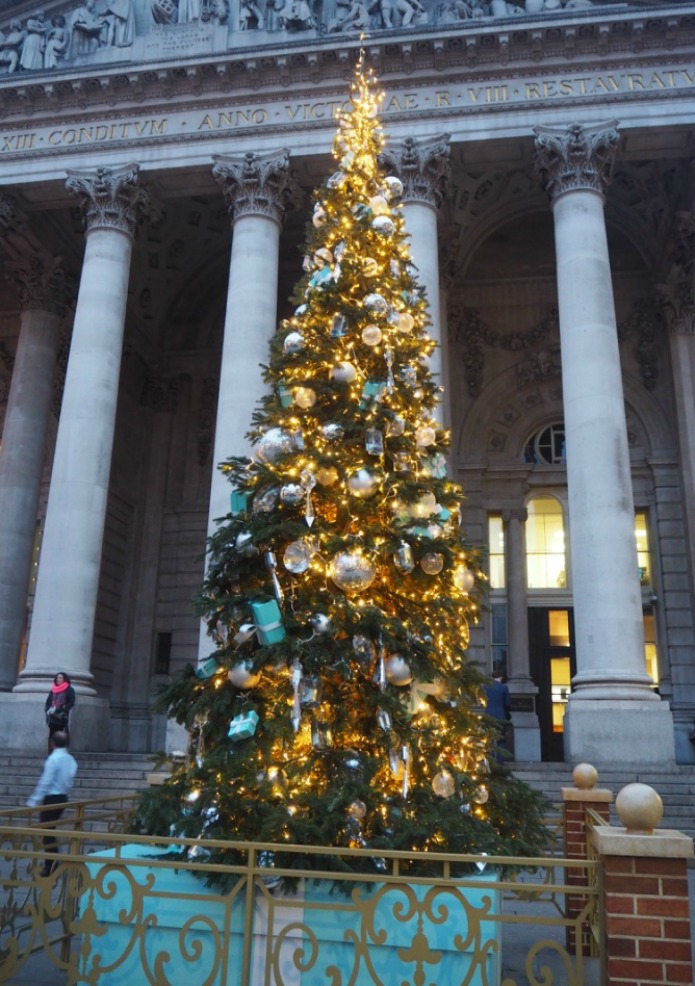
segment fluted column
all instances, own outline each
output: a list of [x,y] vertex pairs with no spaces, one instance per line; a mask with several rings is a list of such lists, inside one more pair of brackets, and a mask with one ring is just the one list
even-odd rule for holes
[[[428,331],[438,346],[429,360],[429,367],[443,385],[443,368],[446,358],[446,340],[443,333],[440,302],[439,250],[437,223],[439,209],[446,191],[451,169],[449,135],[443,134],[436,137],[423,139],[407,138],[399,145],[393,145],[382,152],[380,159],[384,166],[403,182],[403,207],[406,231],[410,234],[410,253],[419,273],[419,279],[426,290],[431,324]],[[449,402],[444,394],[437,412],[440,423],[449,419],[442,404]]]
[[631,475],[616,322],[603,206],[618,137],[615,123],[600,127],[536,128],[537,171],[541,182],[550,196],[554,218],[565,426],[577,670],[565,720],[566,758],[573,760],[674,761],[673,724],[668,707],[651,691],[645,668],[641,594],[637,567]]
[[81,706],[89,705],[81,698],[95,695],[90,665],[117,400],[132,244],[135,229],[150,201],[140,183],[137,164],[124,168],[68,173],[67,188],[79,198],[86,227],[86,245],[65,382],[27,658],[15,692],[44,692],[57,669],[69,672]]
[[516,761],[539,761],[541,757],[539,723],[535,708],[535,697],[538,691],[530,676],[526,565],[525,528],[527,509],[503,510],[505,563],[505,578],[507,590],[508,656],[508,684],[512,698],[512,719],[514,727],[515,757]]
[[0,625],[0,690],[9,690],[15,685],[22,639],[26,622],[27,595],[30,582],[37,514],[56,359],[60,336],[60,327],[72,294],[72,285],[59,258],[34,257],[7,265],[9,278],[17,285],[21,314],[21,323],[3,431],[3,446],[0,458]]
[[[214,446],[208,527],[208,534],[214,533],[216,519],[229,514],[231,485],[217,467],[231,456],[250,454],[246,435],[250,428],[252,414],[265,390],[260,365],[267,362],[269,342],[277,326],[277,303],[280,231],[286,207],[298,194],[298,188],[290,173],[288,151],[263,155],[252,152],[236,156],[218,156],[214,158],[213,175],[221,187],[227,204],[233,231]],[[201,655],[210,652],[211,645],[202,627],[200,645]]]

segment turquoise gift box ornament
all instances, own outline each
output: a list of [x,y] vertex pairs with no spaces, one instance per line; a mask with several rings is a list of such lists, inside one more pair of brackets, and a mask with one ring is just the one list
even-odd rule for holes
[[248,491],[236,490],[231,491],[231,513],[235,515],[248,512],[250,498],[250,494]]
[[250,710],[234,717],[229,724],[228,737],[234,741],[238,741],[253,736],[256,730],[259,719],[258,713],[254,710]]
[[280,642],[285,638],[286,632],[282,622],[280,610],[277,602],[273,599],[266,602],[253,602],[251,607],[256,626],[256,631],[261,643],[265,645]]
[[209,657],[200,663],[194,672],[196,677],[201,680],[205,680],[211,677],[219,670],[220,666],[217,660],[213,657]]

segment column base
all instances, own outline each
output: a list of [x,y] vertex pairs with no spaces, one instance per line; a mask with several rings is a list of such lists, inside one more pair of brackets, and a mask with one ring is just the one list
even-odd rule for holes
[[535,713],[529,713],[512,711],[512,715],[514,754],[514,760],[518,762],[541,762],[541,751],[540,730],[538,718]]
[[570,696],[564,720],[565,761],[574,764],[585,762],[598,766],[638,767],[654,764],[662,768],[676,765],[673,717],[668,702],[660,701],[574,699]]
[[[3,749],[46,754],[48,737],[44,706],[45,696],[35,693],[0,693],[0,745]],[[77,751],[104,752],[109,749],[109,702],[94,696],[78,695],[70,720],[70,748],[73,753]]]

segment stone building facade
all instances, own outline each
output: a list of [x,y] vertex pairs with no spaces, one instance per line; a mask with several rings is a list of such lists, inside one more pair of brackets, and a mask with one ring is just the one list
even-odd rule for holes
[[489,553],[490,594],[471,639],[471,656],[485,668],[501,665],[512,690],[517,759],[564,759],[659,764],[694,762],[695,668],[693,579],[695,575],[695,314],[693,288],[695,237],[695,3],[593,0],[380,0],[68,0],[28,3],[0,2],[0,223],[3,277],[0,292],[0,738],[7,749],[44,745],[43,700],[56,670],[68,671],[78,694],[73,733],[76,747],[132,751],[163,748],[167,724],[149,708],[159,683],[207,648],[190,601],[202,577],[205,533],[227,509],[229,490],[216,465],[245,450],[250,414],[263,388],[259,367],[296,279],[313,188],[330,172],[335,109],[342,105],[361,43],[385,90],[386,166],[401,177],[412,253],[428,293],[443,385],[442,416],[454,435],[450,472],[466,489],[465,528]]

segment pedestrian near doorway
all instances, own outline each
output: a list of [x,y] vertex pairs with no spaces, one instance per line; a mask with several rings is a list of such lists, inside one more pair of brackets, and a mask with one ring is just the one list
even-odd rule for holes
[[499,734],[496,746],[496,759],[498,763],[502,763],[507,752],[506,735],[508,724],[511,719],[511,701],[509,689],[504,680],[504,675],[502,670],[496,666],[493,670],[493,680],[484,686],[487,714],[495,720]]
[[64,732],[68,738],[67,746],[70,738],[69,724],[70,714],[75,704],[75,693],[68,674],[64,672],[58,672],[55,676],[54,680],[45,702],[46,721],[49,729],[48,748],[49,754],[53,748],[53,740],[56,732]]
[[[45,808],[40,812],[39,819],[41,823],[58,821],[64,810],[64,806],[69,799],[77,769],[77,763],[67,749],[68,737],[66,733],[58,731],[53,734],[53,750],[46,759],[43,770],[35,789],[26,804],[31,807],[41,805]],[[44,837],[44,848],[47,855],[55,855],[58,851],[57,842],[54,834],[50,833]],[[46,858],[40,876],[49,876],[56,861]]]

